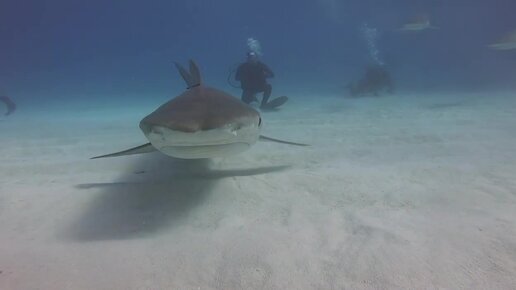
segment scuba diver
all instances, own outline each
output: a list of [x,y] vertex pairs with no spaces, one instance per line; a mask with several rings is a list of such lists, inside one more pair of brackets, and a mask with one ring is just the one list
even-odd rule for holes
[[362,96],[371,95],[378,96],[381,92],[385,91],[390,94],[394,94],[394,84],[390,74],[383,65],[374,64],[367,66],[366,71],[364,75],[361,79],[356,82],[349,83],[347,87],[352,97],[358,97]]
[[239,65],[236,71],[235,80],[240,81],[242,90],[243,90],[241,100],[247,104],[257,101],[256,94],[262,92],[263,94],[260,107],[262,109],[272,109],[277,107],[286,102],[288,98],[284,96],[275,99],[269,102],[272,90],[272,86],[267,82],[267,78],[273,78],[274,74],[270,68],[258,59],[257,53],[252,51],[247,53],[247,61]]

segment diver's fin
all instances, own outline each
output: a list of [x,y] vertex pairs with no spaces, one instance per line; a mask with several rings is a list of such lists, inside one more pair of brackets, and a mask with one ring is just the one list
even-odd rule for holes
[[192,60],[190,60],[189,63],[189,67],[190,75],[192,79],[192,87],[200,85],[202,83],[200,71],[196,63]]
[[142,145],[122,151],[114,153],[98,156],[90,158],[90,159],[94,159],[110,157],[115,157],[120,156],[137,154],[148,153],[153,152],[157,150],[151,143],[147,143]]
[[300,146],[311,146],[308,144],[298,143],[294,142],[286,141],[273,138],[261,135],[259,137],[260,142],[261,141],[267,141],[274,142],[291,145]]
[[5,96],[0,96],[0,101],[2,101],[7,107],[7,111],[5,114],[6,116],[11,114],[12,113],[16,110],[16,105],[9,97]]
[[288,97],[286,96],[281,96],[271,100],[265,104],[260,107],[260,109],[267,110],[272,110],[282,105],[288,101]]

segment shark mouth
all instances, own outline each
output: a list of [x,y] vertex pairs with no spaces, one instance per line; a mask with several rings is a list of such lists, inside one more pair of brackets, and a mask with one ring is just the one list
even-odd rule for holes
[[192,159],[221,157],[236,154],[247,150],[259,139],[259,128],[255,126],[242,127],[238,128],[229,125],[224,127],[210,130],[191,132],[185,132],[177,131],[161,126],[140,126],[143,132],[154,148],[163,153],[172,157],[186,159]]

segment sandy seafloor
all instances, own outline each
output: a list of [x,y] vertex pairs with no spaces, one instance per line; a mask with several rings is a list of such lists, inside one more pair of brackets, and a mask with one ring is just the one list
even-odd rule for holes
[[471,93],[433,94],[416,93],[376,98],[347,99],[335,96],[315,96],[293,99],[280,111],[263,113],[263,133],[269,136],[313,144],[307,148],[260,142],[247,152],[226,159],[206,161],[182,161],[154,154],[89,161],[91,156],[117,151],[147,142],[137,126],[140,119],[161,103],[149,101],[143,105],[127,103],[120,107],[96,104],[48,108],[20,108],[15,114],[0,121],[0,289],[437,289],[514,289],[516,285],[516,93]]

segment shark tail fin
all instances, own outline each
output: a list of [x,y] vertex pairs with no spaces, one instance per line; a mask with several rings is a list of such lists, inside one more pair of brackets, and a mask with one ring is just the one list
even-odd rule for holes
[[288,141],[277,139],[261,135],[259,137],[260,142],[261,141],[266,141],[280,143],[289,145],[300,146],[310,146],[309,144],[299,143]]
[[89,159],[94,159],[110,157],[116,157],[121,156],[138,154],[147,153],[153,152],[157,150],[151,143],[148,143],[135,147],[122,151],[104,155],[93,157]]
[[187,85],[187,89],[189,89],[200,85],[201,81],[200,72],[196,64],[191,60],[190,59],[189,66],[189,71],[188,71],[182,66],[179,63],[175,62],[174,63],[180,74]]

